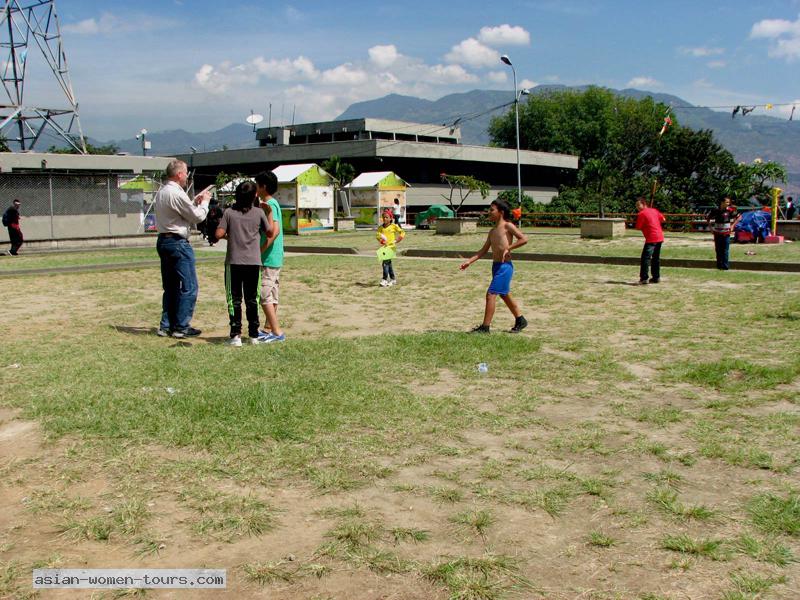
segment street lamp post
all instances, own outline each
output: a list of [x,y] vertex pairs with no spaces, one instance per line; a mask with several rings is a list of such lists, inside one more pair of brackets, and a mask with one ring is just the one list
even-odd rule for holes
[[522,206],[521,176],[520,155],[520,146],[518,105],[520,95],[517,90],[516,75],[514,67],[508,55],[501,55],[501,61],[511,67],[513,79],[515,100],[514,99],[516,135],[516,158],[517,166],[518,200],[518,205],[521,210]]
[[140,133],[135,136],[137,140],[141,139],[142,149],[142,155],[146,157],[146,150],[151,147],[151,143],[146,140],[147,130],[143,128]]

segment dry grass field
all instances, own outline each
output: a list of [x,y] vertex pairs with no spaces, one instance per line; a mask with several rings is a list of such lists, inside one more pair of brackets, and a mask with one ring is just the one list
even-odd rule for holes
[[[635,287],[636,268],[518,262],[512,290],[531,325],[520,336],[506,333],[513,320],[501,304],[488,337],[464,333],[480,322],[490,263],[481,261],[462,274],[455,260],[397,259],[398,286],[380,288],[380,265],[370,257],[290,256],[283,271],[281,316],[288,342],[231,349],[222,343],[228,335],[220,259],[199,263],[200,297],[193,324],[205,331],[199,339],[183,341],[155,337],[161,293],[157,266],[102,272],[2,277],[0,400],[0,598],[99,598],[442,599],[796,599],[800,551],[800,275],[668,269],[659,285]],[[143,591],[32,590],[32,567],[95,568],[221,568],[229,572],[226,591],[147,590]]]

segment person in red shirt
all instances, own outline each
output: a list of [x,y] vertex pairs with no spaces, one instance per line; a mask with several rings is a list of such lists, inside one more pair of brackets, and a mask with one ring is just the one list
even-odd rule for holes
[[[660,256],[661,248],[664,238],[662,227],[665,217],[656,209],[648,206],[646,200],[640,197],[636,200],[637,218],[635,228],[642,231],[645,241],[640,260],[640,268],[639,285],[644,285],[650,283],[660,283]],[[648,281],[648,273],[652,274]]]

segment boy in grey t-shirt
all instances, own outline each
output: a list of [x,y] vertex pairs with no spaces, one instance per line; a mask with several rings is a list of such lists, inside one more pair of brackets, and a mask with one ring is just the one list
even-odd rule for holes
[[260,239],[261,232],[271,232],[271,224],[263,211],[253,207],[257,189],[252,181],[244,181],[236,188],[234,205],[225,211],[216,232],[217,238],[227,237],[228,241],[225,264],[225,277],[226,295],[230,320],[230,346],[241,346],[242,318],[241,304],[244,298],[249,335],[253,344],[261,343],[259,332],[258,298],[261,268]]

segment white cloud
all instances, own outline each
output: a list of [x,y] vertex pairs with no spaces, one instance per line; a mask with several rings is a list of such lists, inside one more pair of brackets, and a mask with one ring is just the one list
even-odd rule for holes
[[378,45],[369,48],[368,52],[371,62],[380,68],[386,68],[395,63],[399,56],[396,47],[393,45]]
[[725,51],[724,48],[714,47],[680,47],[678,51],[682,54],[697,57],[706,57],[722,55]]
[[479,78],[473,74],[468,72],[460,65],[434,65],[427,68],[428,75],[427,82],[435,82],[451,84],[466,83],[471,83],[479,81]]
[[537,82],[527,79],[523,79],[523,80],[519,82],[519,88],[522,89],[531,89],[536,87],[539,85]]
[[249,68],[245,65],[233,65],[227,61],[222,63],[216,68],[211,65],[205,64],[197,71],[194,79],[195,83],[208,92],[214,94],[223,94],[232,88],[248,85],[252,85],[258,81],[258,74],[253,69]]
[[495,83],[505,83],[509,80],[506,71],[492,71],[487,74],[487,78],[490,82]]
[[310,60],[302,56],[292,59],[272,59],[266,60],[262,57],[256,57],[250,63],[258,73],[265,76],[270,79],[280,81],[286,81],[309,80],[317,78],[319,73]]
[[769,56],[775,58],[781,58],[791,62],[795,60],[800,60],[800,15],[796,21],[791,21],[780,19],[765,19],[754,24],[750,33],[750,39],[768,39],[772,41],[768,51]]
[[727,66],[727,62],[723,60],[715,60],[707,63],[707,67],[715,69],[724,68]]
[[368,78],[367,73],[359,68],[355,68],[351,63],[345,63],[334,68],[324,71],[321,78],[321,83],[328,85],[360,85],[366,83]]
[[117,21],[117,19],[108,13],[104,13],[99,19],[91,18],[83,20],[77,23],[67,24],[62,27],[62,32],[82,35],[94,35],[102,33],[104,34],[111,33]]
[[293,6],[289,5],[284,8],[284,13],[286,20],[293,23],[297,23],[304,20],[305,15],[299,10]]
[[70,34],[83,35],[105,35],[143,31],[149,31],[171,27],[175,24],[166,19],[156,19],[151,16],[144,14],[128,15],[120,17],[106,11],[98,18],[90,18],[74,23],[66,24],[61,27],[62,32]]
[[639,76],[631,79],[626,85],[626,87],[631,88],[648,88],[661,87],[662,83],[651,77],[647,76]]
[[787,20],[779,19],[764,19],[754,24],[751,30],[750,37],[755,39],[758,38],[775,38],[785,34],[796,36],[800,36],[800,16],[797,21],[792,22]]
[[504,24],[496,27],[482,27],[479,33],[478,40],[484,44],[491,46],[522,45],[530,45],[530,33],[521,27]]
[[474,38],[468,38],[453,46],[450,52],[445,56],[445,60],[450,63],[463,64],[474,67],[493,67],[500,63],[500,54],[495,50],[483,44]]

